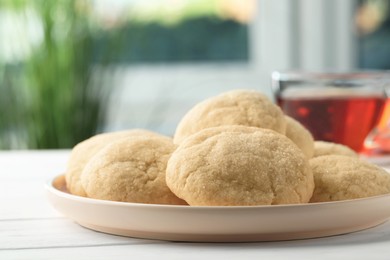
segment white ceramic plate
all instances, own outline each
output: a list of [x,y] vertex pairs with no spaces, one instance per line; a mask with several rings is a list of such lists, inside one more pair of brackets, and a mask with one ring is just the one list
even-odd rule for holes
[[337,235],[361,230],[375,226],[384,222],[390,217],[390,195],[386,195],[346,201],[305,204],[264,206],[245,206],[197,207],[130,203],[99,200],[81,197],[69,194],[66,190],[64,176],[60,175],[46,185],[49,200],[56,209],[68,217],[85,227],[102,232],[119,235],[142,238],[181,241],[224,242],[267,241],[301,239]]

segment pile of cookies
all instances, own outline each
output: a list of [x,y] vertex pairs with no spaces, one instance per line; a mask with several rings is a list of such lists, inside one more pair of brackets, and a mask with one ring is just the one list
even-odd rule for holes
[[72,150],[65,175],[68,191],[76,195],[98,199],[127,202],[200,206],[238,206],[290,204],[333,201],[360,198],[390,193],[390,174],[381,168],[360,159],[356,153],[347,147],[339,144],[315,141],[310,133],[297,121],[283,114],[280,108],[260,92],[250,90],[234,90],[208,99],[195,105],[182,119],[178,125],[173,138],[146,130],[139,129],[96,135],[76,145]]

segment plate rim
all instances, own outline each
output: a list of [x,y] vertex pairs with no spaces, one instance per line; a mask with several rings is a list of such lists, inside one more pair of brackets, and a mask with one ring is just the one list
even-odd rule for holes
[[[390,206],[383,211],[382,205],[390,205],[390,194],[381,195],[351,200],[295,204],[246,206],[199,206],[152,204],[114,201],[95,199],[70,194],[64,188],[65,180],[64,175],[59,175],[45,183],[48,199],[54,208],[80,225],[89,229],[105,233],[129,237],[170,241],[195,242],[253,242],[307,239],[340,235],[364,230],[382,224],[390,219]],[[351,221],[354,216],[360,212],[361,206],[369,209],[363,216]],[[188,219],[196,224],[192,227],[188,225]],[[171,221],[179,217],[180,221]],[[83,209],[88,209],[86,213]],[[329,219],[333,220],[329,224]]]
[[390,194],[385,194],[361,198],[344,200],[336,201],[322,202],[306,203],[284,204],[274,205],[230,206],[196,206],[184,205],[162,204],[150,204],[146,203],[126,202],[105,200],[86,197],[75,195],[68,192],[62,191],[54,186],[54,182],[59,178],[65,176],[64,174],[60,174],[49,180],[45,182],[45,189],[49,192],[53,193],[59,196],[76,201],[110,206],[138,207],[163,208],[185,209],[198,210],[209,210],[216,209],[221,210],[254,209],[260,210],[261,209],[271,209],[304,208],[308,208],[312,207],[315,208],[321,206],[339,206],[345,204],[365,202],[372,200],[390,198]]

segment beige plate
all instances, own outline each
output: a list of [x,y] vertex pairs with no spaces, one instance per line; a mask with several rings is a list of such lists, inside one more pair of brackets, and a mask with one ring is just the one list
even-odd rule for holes
[[321,237],[342,234],[361,230],[375,226],[384,222],[390,217],[390,195],[379,196],[361,199],[336,202],[288,205],[260,206],[243,206],[197,207],[116,202],[86,198],[69,194],[66,190],[64,175],[57,177],[46,185],[49,200],[56,209],[83,226],[95,230],[107,233],[132,237],[179,241],[224,242],[264,241],[286,240]]

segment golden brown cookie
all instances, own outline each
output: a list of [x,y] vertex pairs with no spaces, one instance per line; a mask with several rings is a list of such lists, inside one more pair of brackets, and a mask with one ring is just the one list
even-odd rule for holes
[[[126,137],[150,135],[155,136],[162,136],[158,134],[147,130],[139,129],[133,129],[131,130],[122,131],[107,133],[99,134],[92,137],[81,142],[75,146],[72,150],[69,158],[65,175],[66,179],[67,188],[69,192],[75,195],[82,196],[87,196],[80,182],[80,176],[85,166],[92,157],[108,144],[112,142],[120,139]],[[169,139],[169,137],[165,137]]]
[[283,113],[279,107],[272,103],[265,95],[253,90],[233,90],[203,101],[194,106],[182,119],[178,125],[176,131],[174,138],[174,143],[178,144],[182,142],[184,138],[193,134],[203,129],[213,127],[225,125],[244,125],[271,129],[284,134],[286,129],[286,124]]
[[105,200],[140,203],[163,204],[188,204],[176,197],[169,189],[166,184],[165,177],[166,165],[171,154],[176,148],[172,141],[164,137],[152,136],[132,136],[109,144],[93,157],[87,164],[81,176],[81,183],[88,197]]
[[331,142],[319,141],[315,141],[314,144],[314,153],[313,157],[316,157],[326,155],[342,155],[354,157],[358,157],[358,154],[350,148],[344,145]]
[[315,183],[315,189],[310,202],[318,202],[335,201],[360,198],[390,193],[390,174],[380,167],[353,157],[340,155],[326,155],[311,159],[309,162],[313,172]]
[[286,136],[294,142],[303,152],[306,156],[308,158],[312,158],[314,153],[314,140],[312,134],[300,123],[294,119],[288,116],[285,116],[286,121],[287,123],[286,132]]
[[188,205],[207,206],[222,206],[287,204],[308,202],[312,194],[314,187],[313,177],[305,155],[290,139],[272,130],[253,127],[239,126],[223,126],[205,129],[187,138],[181,143],[168,161],[166,178],[168,186],[179,197],[187,201]]

